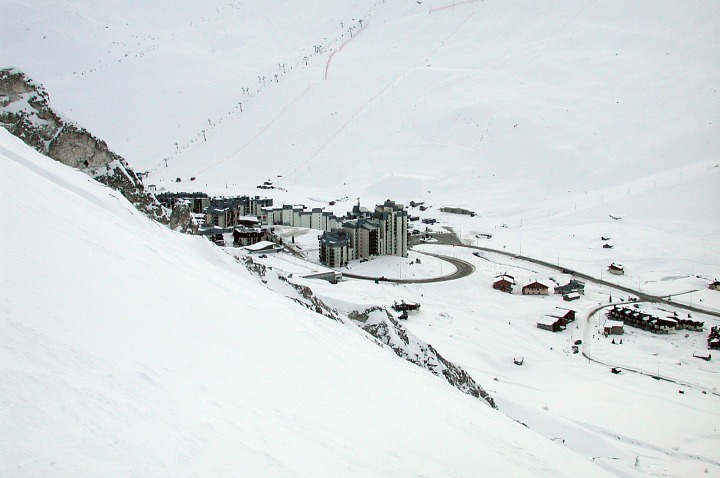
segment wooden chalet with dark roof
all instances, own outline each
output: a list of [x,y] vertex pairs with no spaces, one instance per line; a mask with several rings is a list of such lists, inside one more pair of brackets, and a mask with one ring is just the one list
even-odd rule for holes
[[707,339],[708,348],[713,349],[720,349],[720,326],[712,326]]
[[575,321],[576,316],[576,312],[575,310],[557,307],[548,315],[555,317],[561,318],[564,322],[565,325],[571,322]]
[[537,321],[537,327],[542,329],[547,330],[554,332],[565,330],[566,326],[562,318],[555,317],[547,315]]

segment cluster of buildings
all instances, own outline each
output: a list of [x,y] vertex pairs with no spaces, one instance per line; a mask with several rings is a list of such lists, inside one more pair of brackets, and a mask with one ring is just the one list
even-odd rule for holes
[[[617,305],[609,309],[606,315],[609,320],[605,322],[607,327],[609,321],[613,321],[618,322],[622,325],[626,325],[648,331],[657,334],[667,334],[672,330],[686,329],[697,331],[702,331],[704,327],[704,322],[696,321],[674,317],[662,317],[651,315],[630,307]],[[616,327],[607,333],[611,334],[618,335],[623,333],[622,327]]]
[[[554,290],[555,294],[561,294],[564,300],[569,301],[579,299],[584,292],[585,285],[584,282],[573,279],[569,281],[569,283],[564,285],[555,287]],[[515,284],[515,277],[505,273],[494,277],[493,288],[505,292],[511,293]],[[535,280],[522,287],[522,295],[549,295],[549,287],[539,281]]]
[[408,242],[408,215],[403,205],[387,200],[383,204],[377,205],[374,211],[369,211],[358,204],[334,227],[325,231],[318,237],[319,242],[320,262],[329,267],[342,267],[352,260],[384,255],[407,256]]
[[388,200],[371,211],[357,203],[345,216],[338,216],[321,208],[308,209],[301,205],[290,205],[274,206],[271,198],[243,196],[210,198],[206,193],[162,193],[157,195],[158,199],[165,207],[173,208],[180,200],[188,204],[198,223],[194,233],[206,236],[214,242],[224,245],[223,234],[233,232],[233,245],[246,246],[272,239],[270,228],[276,225],[316,229],[324,233],[319,236],[320,252],[320,261],[330,267],[342,267],[352,260],[384,255],[407,256],[408,242],[408,215],[402,204]]

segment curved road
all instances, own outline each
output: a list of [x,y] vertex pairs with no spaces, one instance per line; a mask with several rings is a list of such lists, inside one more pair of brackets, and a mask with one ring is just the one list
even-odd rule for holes
[[442,260],[449,262],[456,267],[456,271],[451,274],[438,277],[422,279],[393,279],[373,277],[363,276],[343,272],[343,277],[366,280],[376,280],[393,283],[404,284],[409,284],[432,283],[454,280],[469,276],[475,271],[475,267],[470,263],[456,258],[424,252],[419,252],[422,254],[435,257]]

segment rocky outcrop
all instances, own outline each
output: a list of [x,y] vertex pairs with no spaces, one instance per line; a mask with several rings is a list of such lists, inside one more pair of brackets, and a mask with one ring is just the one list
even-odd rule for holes
[[263,283],[280,294],[284,294],[297,303],[321,315],[351,327],[358,327],[364,331],[363,335],[377,345],[391,350],[398,356],[436,375],[464,393],[479,399],[493,408],[497,407],[492,397],[461,367],[447,360],[431,345],[414,336],[384,308],[377,306],[360,311],[356,310],[341,310],[331,307],[316,295],[310,287],[293,283],[289,278],[279,274],[268,274],[269,270],[263,265],[256,262],[249,256],[238,260],[251,272],[259,276]]
[[464,393],[483,400],[493,408],[498,408],[491,396],[481,387],[474,380],[464,369],[444,358],[432,345],[422,341],[407,331],[402,324],[384,309],[375,307],[363,311],[350,313],[350,318],[364,330],[394,351],[400,357],[423,368],[444,379],[450,384]]
[[0,73],[0,125],[38,151],[64,164],[83,171],[99,181],[119,191],[137,208],[151,218],[167,223],[168,214],[153,195],[145,190],[141,180],[123,158],[110,150],[105,142],[97,138],[83,128],[60,116],[51,107],[48,94],[41,85],[35,83],[19,70],[13,69],[2,69]]
[[176,200],[172,207],[172,211],[168,219],[168,227],[179,232],[186,233],[192,233],[193,227],[197,225],[197,222],[193,219],[191,206],[189,201],[185,200]]

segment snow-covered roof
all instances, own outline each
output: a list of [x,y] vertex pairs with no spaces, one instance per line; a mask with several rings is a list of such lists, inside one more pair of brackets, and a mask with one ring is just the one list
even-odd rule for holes
[[501,274],[497,276],[495,276],[495,282],[497,282],[501,280],[505,280],[509,282],[514,285],[515,284],[514,277],[510,275],[506,274]]
[[606,320],[604,324],[604,327],[623,327],[624,325],[625,324],[621,321],[611,320]]
[[546,315],[537,321],[537,324],[542,325],[553,325],[557,323],[560,319],[561,318],[550,316],[552,315]]
[[260,241],[260,242],[250,245],[244,247],[244,249],[248,250],[249,251],[259,251],[264,250],[271,249],[275,247],[275,243],[268,241]]
[[548,286],[545,285],[537,281],[533,281],[533,282],[528,284],[523,287],[526,288],[532,288],[536,289],[540,288],[544,289],[548,289]]
[[558,318],[565,318],[568,314],[570,312],[574,312],[574,310],[569,309],[565,308],[557,307],[547,316],[550,316]]
[[208,235],[223,234],[225,230],[221,226],[204,224],[199,227],[197,235]]
[[503,281],[506,282],[507,282],[513,285],[515,284],[513,279],[510,277],[505,276],[501,276],[494,281],[494,283],[498,283]]

